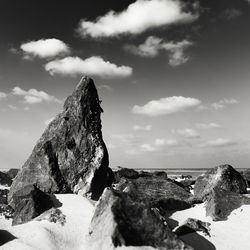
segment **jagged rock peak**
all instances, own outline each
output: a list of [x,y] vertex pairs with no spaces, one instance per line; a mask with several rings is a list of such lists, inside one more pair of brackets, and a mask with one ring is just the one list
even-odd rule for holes
[[109,162],[108,157],[108,153],[102,137],[101,114],[102,110],[96,88],[92,79],[87,77],[83,77],[71,95],[65,100],[63,111],[55,117],[55,118],[48,126],[34,148],[32,153],[25,163],[12,184],[9,195],[9,201],[11,205],[14,193],[28,185],[34,185],[42,191],[46,193],[60,193],[73,192],[82,194],[93,199],[98,199],[105,187],[109,185],[112,172],[108,167]]

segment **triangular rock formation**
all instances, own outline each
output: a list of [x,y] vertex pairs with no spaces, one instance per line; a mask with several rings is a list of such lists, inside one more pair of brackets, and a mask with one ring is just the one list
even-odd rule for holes
[[67,98],[64,104],[64,109],[48,126],[34,148],[32,153],[14,180],[9,193],[9,203],[13,206],[13,195],[19,190],[30,184],[34,185],[42,191],[48,193],[63,193],[70,192],[79,193],[93,199],[98,199],[104,189],[109,183],[112,176],[112,172],[108,167],[109,162],[108,157],[108,153],[102,137],[100,115],[103,111],[100,105],[100,101],[93,80],[87,77],[83,77],[77,86],[72,95]]

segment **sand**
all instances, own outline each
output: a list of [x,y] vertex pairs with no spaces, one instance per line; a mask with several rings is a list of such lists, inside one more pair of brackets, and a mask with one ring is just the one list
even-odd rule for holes
[[21,250],[60,250],[85,250],[85,237],[88,233],[88,229],[94,210],[94,205],[90,203],[87,199],[79,195],[69,194],[62,195],[56,195],[57,198],[63,205],[59,208],[66,217],[66,222],[64,226],[54,223],[46,221],[32,221],[25,224],[12,227],[11,224],[11,220],[0,219],[0,230],[2,229],[6,230],[18,239],[12,240],[0,247],[0,249],[7,250],[11,249],[12,250],[16,249]]

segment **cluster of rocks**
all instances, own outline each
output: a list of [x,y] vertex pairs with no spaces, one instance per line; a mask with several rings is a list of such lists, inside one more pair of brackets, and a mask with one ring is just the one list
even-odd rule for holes
[[[247,185],[245,179],[234,169],[230,165],[219,166],[209,171],[204,175],[195,180],[188,178],[181,182],[170,179],[166,172],[155,172],[151,173],[122,168],[114,172],[109,167],[108,153],[102,137],[100,116],[102,111],[98,94],[92,79],[83,77],[73,93],[65,102],[63,111],[51,122],[35,146],[32,153],[13,181],[9,192],[0,202],[4,204],[6,211],[13,208],[13,225],[24,223],[33,219],[39,220],[48,216],[52,222],[59,220],[64,224],[65,219],[56,208],[55,200],[52,194],[61,193],[73,193],[82,195],[97,202],[95,212],[90,225],[88,241],[90,249],[114,249],[118,247],[134,247],[134,249],[177,249],[194,249],[178,237],[192,231],[202,231],[209,236],[209,224],[190,218],[183,225],[178,226],[170,217],[173,212],[189,208],[197,203],[205,202],[208,215],[215,220],[226,219],[232,210],[244,204],[249,204],[249,199],[243,195],[246,191]],[[16,172],[10,171],[11,181]],[[194,185],[194,196],[190,191]]]

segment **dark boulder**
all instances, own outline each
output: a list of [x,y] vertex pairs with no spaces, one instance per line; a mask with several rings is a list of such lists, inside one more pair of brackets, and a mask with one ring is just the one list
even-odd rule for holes
[[228,165],[222,165],[209,170],[203,175],[197,178],[194,188],[194,195],[199,199],[206,199],[206,196],[210,193],[216,188],[216,189],[220,189],[223,193],[225,191],[227,192],[246,193],[246,187],[247,189],[246,183],[244,179],[239,172],[236,171],[232,166]]
[[116,183],[120,181],[122,179],[120,178],[131,179],[135,179],[139,177],[139,173],[136,170],[127,168],[123,168],[119,167],[120,168],[116,171],[113,171],[114,175],[114,182]]
[[186,190],[190,192],[192,189],[193,191],[193,185],[195,184],[195,180],[193,179],[186,179],[184,180],[180,180],[179,183],[181,183],[185,189]]
[[28,185],[35,185],[42,191],[48,193],[68,193],[72,192],[81,194],[95,200],[97,200],[106,186],[111,185],[112,180],[112,172],[108,167],[109,161],[106,147],[102,137],[101,112],[103,112],[95,85],[91,78],[83,77],[79,83],[71,96],[66,99],[63,110],[48,126],[34,148],[32,153],[14,180],[9,193],[9,203],[13,206],[13,195]]
[[120,246],[133,246],[133,249],[139,249],[143,246],[146,250],[147,245],[157,249],[193,249],[177,238],[177,237],[168,226],[166,222],[161,220],[150,207],[150,204],[144,199],[138,199],[137,195],[132,192],[128,193],[121,192],[110,189],[106,189],[97,204],[96,208],[90,227],[89,235],[90,235],[89,239],[90,249],[114,249]]
[[0,204],[7,204],[7,199],[9,190],[7,189],[0,189]]
[[[186,191],[181,185],[181,184],[172,180],[167,178],[164,174],[159,176],[157,175],[152,174],[148,175],[140,176],[136,179],[132,179],[121,182],[115,187],[118,190],[129,193],[130,192],[136,193],[137,197],[145,199],[151,204],[151,207],[156,207],[164,210],[173,211],[181,210],[189,208],[192,204],[192,194]],[[136,192],[132,191],[136,189]]]
[[53,202],[49,195],[39,190],[36,186],[30,185],[23,188],[14,194],[13,198],[13,202],[14,206],[13,208],[15,212],[13,218],[12,225],[15,225],[25,223],[29,221],[38,216],[45,211],[53,207]]
[[13,179],[15,178],[20,169],[12,168],[13,169],[10,169],[6,172],[7,176],[8,174],[10,178]]
[[238,193],[228,192],[223,192],[219,189],[214,189],[206,198],[206,214],[207,216],[211,216],[214,221],[217,221],[226,220],[229,215],[230,215],[232,211],[242,206],[243,205],[250,205],[250,198],[247,197]]
[[183,224],[177,227],[173,232],[179,236],[180,236],[191,233],[196,232],[202,232],[206,235],[210,236],[209,230],[210,232],[210,226],[211,224],[207,222],[204,222],[200,220],[192,218],[188,218]]
[[12,184],[12,180],[9,175],[3,172],[0,172],[0,185],[9,186]]

